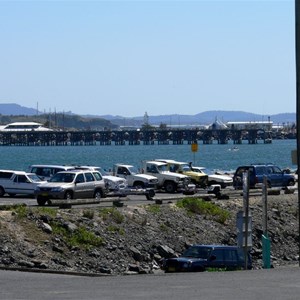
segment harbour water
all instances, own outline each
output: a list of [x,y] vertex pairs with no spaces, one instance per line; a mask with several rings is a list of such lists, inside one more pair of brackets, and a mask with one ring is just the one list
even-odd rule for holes
[[[262,142],[252,145],[246,143],[239,145],[228,144],[224,145],[216,144],[204,145],[199,143],[197,152],[191,152],[191,145],[186,144],[182,145],[127,145],[117,146],[113,145],[107,146],[34,146],[30,147],[4,146],[0,147],[0,169],[27,170],[28,166],[32,164],[38,164],[91,165],[100,166],[108,170],[112,167],[114,163],[125,163],[132,164],[140,168],[142,160],[149,160],[158,158],[173,159],[180,161],[191,162],[196,166],[202,166],[216,170],[233,171],[240,165],[245,164],[263,162],[274,163],[283,168],[296,169],[297,166],[292,164],[291,155],[291,151],[296,149],[296,140],[273,140],[273,144],[265,144]],[[237,145],[237,149],[233,148]]]

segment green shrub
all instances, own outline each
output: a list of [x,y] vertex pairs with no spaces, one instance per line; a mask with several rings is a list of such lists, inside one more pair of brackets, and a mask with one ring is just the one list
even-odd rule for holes
[[218,222],[224,224],[229,217],[230,217],[230,213],[229,212],[210,202],[204,201],[202,199],[192,198],[185,198],[185,199],[178,201],[176,205],[181,208],[185,209],[190,213],[204,215],[208,215],[213,216],[216,220]]

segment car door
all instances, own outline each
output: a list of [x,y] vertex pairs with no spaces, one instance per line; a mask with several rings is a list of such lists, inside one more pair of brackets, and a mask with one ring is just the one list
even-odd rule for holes
[[272,186],[283,186],[284,184],[283,172],[282,171],[279,167],[275,166],[270,167],[272,168],[272,183],[271,181]]
[[225,267],[224,263],[223,250],[222,248],[217,248],[213,249],[207,263],[207,267],[218,268],[223,268]]
[[92,173],[91,172],[87,172],[84,174],[85,178],[85,184],[84,197],[87,198],[92,198],[94,196],[95,184],[95,179]]
[[33,193],[35,186],[26,176],[27,175],[16,175],[13,181],[12,188],[10,191],[10,193],[29,194],[33,194]]
[[86,194],[86,185],[85,178],[83,174],[84,173],[77,174],[74,181],[74,198],[84,198]]
[[235,270],[240,268],[243,266],[239,263],[239,259],[237,249],[225,249],[223,250],[224,258],[224,264],[228,270]]

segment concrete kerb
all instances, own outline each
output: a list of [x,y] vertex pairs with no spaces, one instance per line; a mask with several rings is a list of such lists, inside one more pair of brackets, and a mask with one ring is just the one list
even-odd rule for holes
[[102,277],[113,276],[115,275],[100,273],[89,273],[70,271],[55,270],[45,269],[29,268],[9,267],[0,267],[0,270],[9,271],[27,272],[38,273],[57,274],[63,275],[76,276],[95,277]]

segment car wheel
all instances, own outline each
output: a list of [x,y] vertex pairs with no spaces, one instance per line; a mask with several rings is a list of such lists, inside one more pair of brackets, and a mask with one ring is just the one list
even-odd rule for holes
[[4,191],[3,187],[0,187],[0,197],[3,197],[5,193],[5,189]]
[[294,180],[289,180],[287,184],[287,186],[294,186],[295,184]]
[[37,200],[37,202],[39,206],[44,206],[47,200],[43,197],[39,197],[38,195]]
[[100,190],[96,190],[94,194],[94,196],[95,200],[101,201],[99,200],[102,198],[102,194]]
[[165,191],[168,193],[174,193],[176,190],[176,186],[174,182],[168,181],[170,182],[165,183]]
[[63,198],[68,200],[73,199],[73,194],[71,193],[73,192],[67,191],[64,196],[65,197]]

